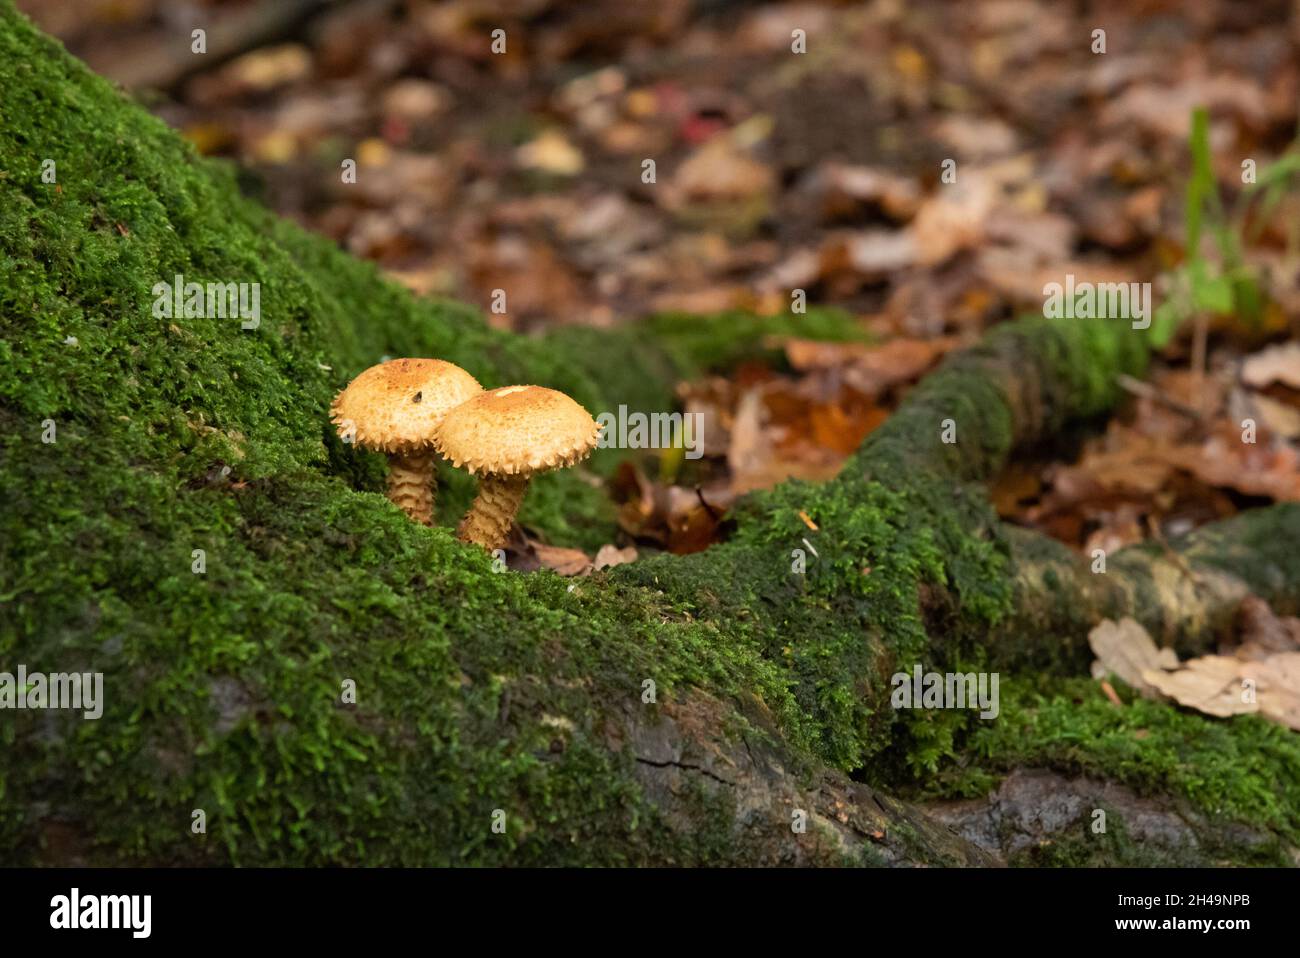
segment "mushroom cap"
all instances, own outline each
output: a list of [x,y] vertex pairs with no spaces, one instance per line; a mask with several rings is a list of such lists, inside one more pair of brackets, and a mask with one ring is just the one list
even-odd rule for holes
[[340,435],[346,434],[348,422],[352,423],[354,442],[364,447],[389,453],[411,453],[430,446],[435,429],[447,412],[483,390],[480,384],[467,372],[454,364],[437,359],[401,358],[370,367],[355,378],[334,400],[331,406],[331,419],[339,428]]
[[598,443],[601,428],[582,406],[561,392],[533,385],[504,387],[483,392],[462,404],[447,415],[435,432],[434,444],[441,455],[475,475],[525,475],[568,467],[586,458]]

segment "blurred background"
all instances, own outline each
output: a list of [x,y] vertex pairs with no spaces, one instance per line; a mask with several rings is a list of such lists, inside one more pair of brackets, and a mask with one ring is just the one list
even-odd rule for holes
[[[1245,157],[1264,170],[1291,157],[1296,128],[1300,5],[1282,0],[1080,3],[1039,0],[744,3],[721,0],[336,0],[18,0],[20,7],[100,73],[117,81],[206,154],[238,162],[248,192],[423,294],[457,297],[489,310],[494,289],[506,290],[509,310],[488,320],[521,333],[556,324],[609,325],[664,311],[788,313],[792,290],[804,290],[809,305],[842,309],[863,335],[853,342],[782,341],[783,361],[682,386],[683,403],[710,416],[711,506],[783,478],[831,476],[909,386],[945,354],[1001,320],[1043,309],[1043,285],[1065,280],[1154,282],[1157,300],[1178,296],[1179,270],[1201,254],[1186,243],[1193,108],[1206,109],[1210,166],[1228,205],[1241,195]],[[1259,296],[1247,323],[1239,309],[1209,311],[1202,336],[1174,336],[1148,387],[1104,434],[1012,470],[993,493],[1004,515],[1086,549],[1176,532],[1263,501],[1300,498],[1300,349],[1292,343],[1300,314],[1300,192],[1281,188],[1248,211],[1241,264]],[[673,477],[649,472],[625,477],[625,531],[685,552],[706,545],[712,530],[680,539],[702,500],[696,489],[664,496]],[[1246,448],[1237,437],[1242,410],[1260,418],[1264,441]],[[191,52],[193,29],[206,30],[206,54]],[[505,30],[505,53],[492,53],[491,32]],[[356,161],[355,184],[340,176],[345,160]]]

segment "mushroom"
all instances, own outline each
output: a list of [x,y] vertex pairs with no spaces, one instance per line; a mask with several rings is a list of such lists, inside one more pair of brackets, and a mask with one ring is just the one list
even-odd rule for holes
[[447,460],[479,477],[479,493],[458,529],[459,538],[491,550],[503,545],[532,475],[571,466],[587,457],[597,444],[601,428],[582,406],[561,392],[533,385],[517,385],[485,391],[449,412],[435,432],[434,445]]
[[373,366],[361,373],[332,401],[331,418],[345,439],[349,434],[358,446],[387,453],[389,465],[387,497],[417,522],[432,526],[435,491],[433,432],[448,410],[483,391],[481,386],[468,372],[451,363],[435,359],[403,358]]

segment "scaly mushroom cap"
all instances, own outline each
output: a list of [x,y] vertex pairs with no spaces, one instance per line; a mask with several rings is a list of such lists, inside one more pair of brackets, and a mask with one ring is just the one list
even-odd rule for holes
[[360,374],[336,397],[331,406],[331,419],[339,428],[340,435],[345,435],[351,425],[355,443],[370,449],[391,453],[411,453],[430,445],[436,427],[448,411],[482,391],[480,384],[467,372],[454,364],[435,359],[405,358],[393,360],[371,367]]
[[601,428],[579,404],[561,392],[533,385],[504,387],[483,392],[449,412],[435,432],[434,445],[442,456],[473,474],[526,475],[570,466],[586,458],[597,445]]

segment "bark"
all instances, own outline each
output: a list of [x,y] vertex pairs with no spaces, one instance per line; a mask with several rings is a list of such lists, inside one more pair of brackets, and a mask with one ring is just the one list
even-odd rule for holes
[[1135,617],[1162,644],[1175,648],[1183,658],[1211,652],[1218,642],[1231,637],[1241,600],[1252,594],[1266,600],[1279,615],[1295,615],[1300,609],[1300,564],[1294,544],[1300,540],[1300,504],[1288,503],[1258,509],[1208,525],[1167,544],[1149,543],[1126,548],[1104,559],[1104,572],[1097,558],[1086,559],[1056,543],[1018,528],[1007,531],[1013,549],[1016,596],[1015,614],[988,639],[994,661],[1023,667],[1084,668],[1090,657],[1086,639],[1089,629],[1103,618]]

